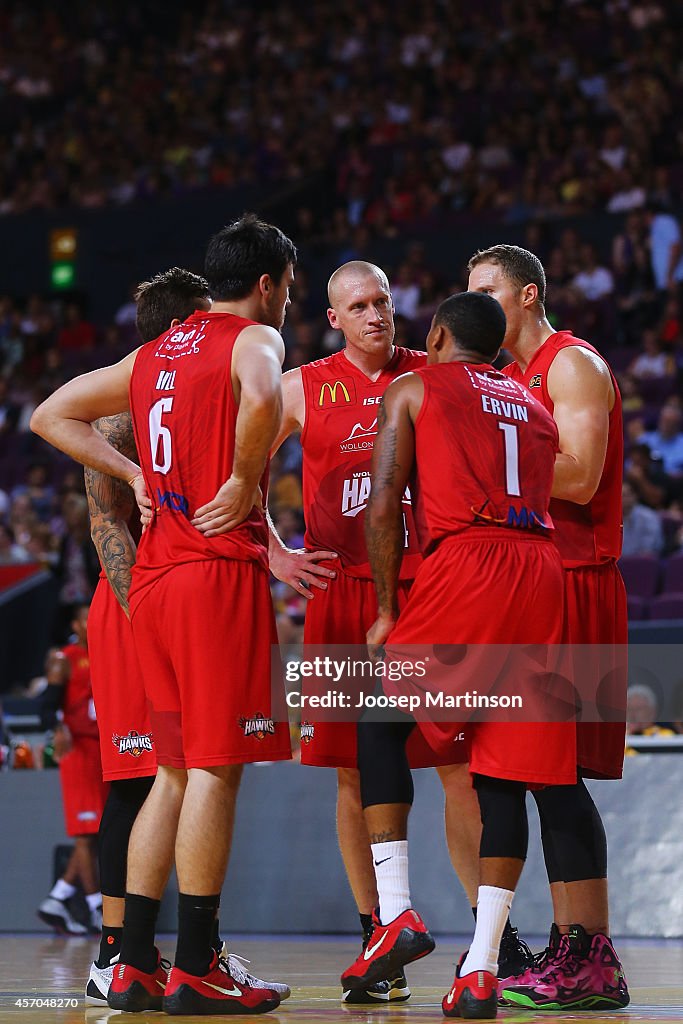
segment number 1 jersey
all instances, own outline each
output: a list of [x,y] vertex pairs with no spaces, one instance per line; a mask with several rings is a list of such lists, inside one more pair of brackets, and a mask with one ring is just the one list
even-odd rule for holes
[[453,363],[428,366],[415,371],[424,382],[424,399],[415,424],[416,472],[411,487],[416,525],[422,551],[427,556],[445,538],[474,526],[504,527],[524,531],[553,529],[548,511],[558,440],[558,430],[550,414],[523,387],[486,364]]
[[[232,472],[238,405],[234,396],[231,378],[231,361],[234,344],[241,331],[255,322],[227,313],[197,312],[181,325],[140,348],[136,358],[130,382],[130,403],[138,455],[148,492],[155,509],[154,520],[140,540],[131,590],[131,601],[141,596],[141,591],[174,566],[183,563],[219,558],[255,561],[267,569],[267,530],[263,512],[255,507],[241,526],[226,534],[208,539],[190,523],[198,508],[210,501]],[[266,498],[267,468],[260,485]]]

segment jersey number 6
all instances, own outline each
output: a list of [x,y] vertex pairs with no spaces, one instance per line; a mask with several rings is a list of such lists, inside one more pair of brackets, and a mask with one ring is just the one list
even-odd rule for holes
[[173,396],[160,398],[151,408],[149,414],[149,424],[150,442],[153,470],[166,475],[171,468],[172,460],[172,453],[171,434],[169,428],[162,423],[163,414],[172,412]]

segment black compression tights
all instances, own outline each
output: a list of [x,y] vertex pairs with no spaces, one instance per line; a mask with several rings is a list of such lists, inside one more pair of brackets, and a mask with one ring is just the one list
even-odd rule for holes
[[132,828],[138,813],[148,795],[154,781],[154,776],[131,779],[116,780],[111,783],[109,795],[102,816],[98,836],[99,858],[101,891],[104,895],[116,898],[124,898],[126,889],[127,851]]
[[550,786],[533,793],[539,813],[544,856],[549,882],[573,882],[607,877],[607,845],[604,827],[599,813],[581,777],[575,785],[563,786]]

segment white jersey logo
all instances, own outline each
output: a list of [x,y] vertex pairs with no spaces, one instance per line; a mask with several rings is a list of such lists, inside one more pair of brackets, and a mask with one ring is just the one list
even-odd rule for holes
[[348,437],[340,443],[340,451],[345,452],[371,450],[374,445],[374,438],[377,434],[377,417],[369,427],[365,427],[359,422],[354,425]]

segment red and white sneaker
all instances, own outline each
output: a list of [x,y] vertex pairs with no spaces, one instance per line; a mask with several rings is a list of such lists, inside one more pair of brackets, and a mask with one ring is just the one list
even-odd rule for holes
[[457,967],[453,985],[442,1001],[442,1009],[444,1016],[470,1019],[495,1018],[497,1013],[498,995],[498,982],[495,975],[487,971],[480,970],[471,972],[464,976],[459,975],[462,965],[467,954],[463,954]]
[[207,974],[203,976],[191,975],[174,966],[170,972],[163,1001],[163,1011],[172,1015],[221,1015],[266,1013],[276,1008],[280,1003],[280,996],[273,990],[253,987],[239,982],[230,974],[227,962],[215,953]]
[[153,973],[147,973],[124,963],[116,964],[107,994],[107,1003],[110,1008],[130,1012],[141,1012],[149,1010],[161,1010],[171,962],[162,959],[157,949],[157,967]]
[[368,943],[357,959],[341,976],[341,981],[344,991],[355,989],[365,989],[376,982],[397,976],[404,966],[431,953],[435,947],[435,943],[419,914],[412,909],[408,909],[387,925],[381,925],[375,911],[373,915],[374,929]]

